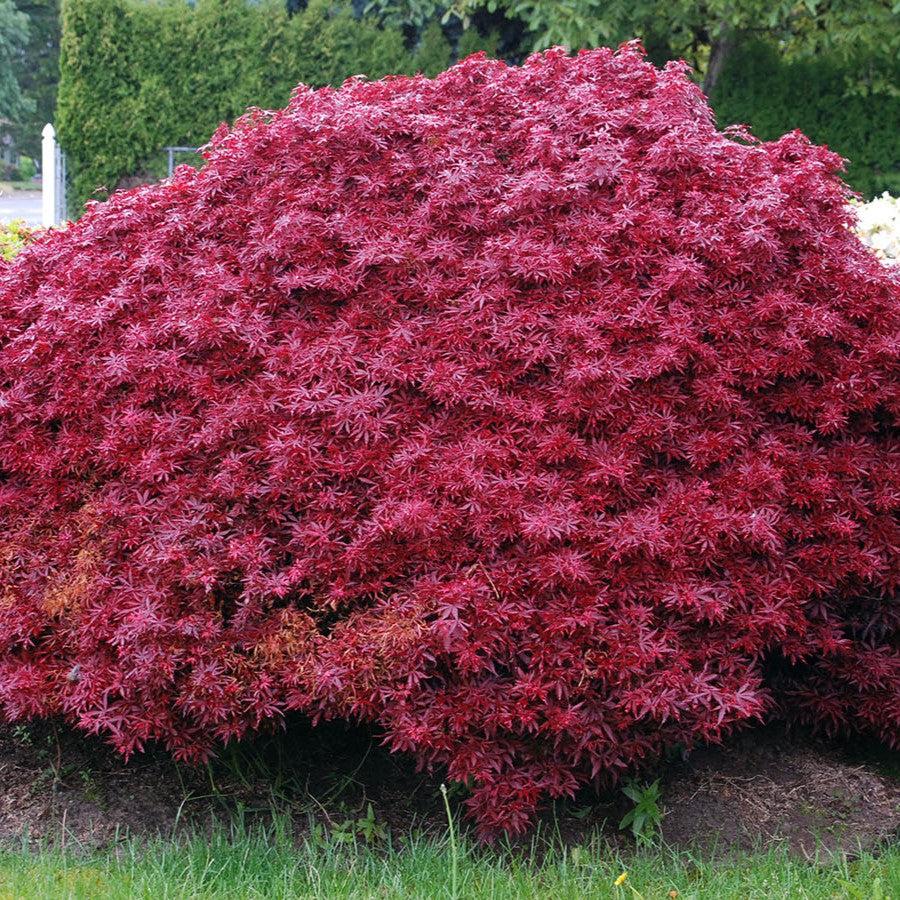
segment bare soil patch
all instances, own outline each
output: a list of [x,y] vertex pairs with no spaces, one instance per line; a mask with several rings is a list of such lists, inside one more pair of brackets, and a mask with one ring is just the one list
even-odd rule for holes
[[[11,845],[39,842],[91,849],[107,847],[127,836],[170,836],[189,829],[208,829],[216,823],[265,822],[276,812],[289,815],[298,834],[317,825],[326,832],[351,831],[372,812],[379,832],[405,833],[412,824],[431,831],[446,827],[437,778],[416,771],[407,760],[387,754],[372,735],[332,724],[313,729],[295,723],[286,733],[232,748],[208,767],[179,766],[164,751],[151,749],[126,763],[99,740],[43,722],[25,727],[0,726],[0,843]],[[771,727],[740,734],[725,745],[696,751],[690,757],[662,768],[663,838],[670,846],[724,853],[783,844],[799,855],[871,849],[900,837],[900,762],[883,749],[815,740]],[[616,828],[629,803],[618,790],[598,796],[585,790],[574,801],[559,803],[542,817],[541,827],[572,843],[581,843],[599,831],[610,842],[626,844],[631,840]]]
[[826,851],[853,853],[896,838],[900,830],[900,779],[890,772],[886,757],[875,748],[850,747],[818,742],[770,729],[745,733],[723,746],[698,751],[668,776],[663,791],[667,809],[662,828],[665,840],[673,845],[748,849],[775,844],[788,844],[795,853],[807,857]]

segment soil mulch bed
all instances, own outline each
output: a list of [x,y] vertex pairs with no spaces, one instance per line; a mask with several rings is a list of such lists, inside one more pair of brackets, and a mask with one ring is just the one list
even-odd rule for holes
[[853,853],[900,837],[900,771],[893,771],[887,754],[875,748],[848,747],[790,737],[774,729],[762,729],[741,735],[725,746],[698,751],[668,778],[663,790],[667,811],[662,830],[666,841],[676,846],[695,844],[746,849],[786,842],[795,853],[809,858],[818,850]]
[[[427,830],[442,831],[446,825],[436,777],[416,772],[407,760],[387,754],[369,733],[328,724],[314,730],[297,723],[285,733],[228,750],[208,767],[179,766],[163,751],[151,750],[126,763],[99,740],[74,733],[63,726],[43,723],[26,726],[0,725],[0,844],[21,846],[23,841],[59,844],[87,849],[108,847],[126,836],[170,836],[191,829],[207,829],[239,819],[246,823],[269,821],[274,811],[289,814],[299,835],[317,823],[327,832],[345,832],[367,816],[370,803],[379,828],[402,834],[413,824]],[[818,851],[855,853],[900,838],[900,762],[879,748],[820,741],[772,727],[742,733],[723,746],[704,749],[664,768],[662,780],[663,838],[670,846],[722,852],[781,845],[806,858]],[[630,803],[618,791],[599,796],[583,791],[573,802],[557,803],[541,823],[570,843],[583,843],[598,832],[611,843],[629,843],[616,826]]]

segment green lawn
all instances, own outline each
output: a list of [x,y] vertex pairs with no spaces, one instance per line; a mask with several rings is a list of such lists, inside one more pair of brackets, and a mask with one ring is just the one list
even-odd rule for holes
[[[900,897],[900,846],[889,848],[881,855],[821,864],[794,860],[774,851],[715,863],[686,854],[646,849],[626,859],[600,847],[528,852],[480,848],[464,843],[455,854],[449,838],[395,837],[378,846],[320,838],[296,844],[276,829],[227,835],[223,832],[181,843],[161,842],[150,845],[124,841],[103,854],[81,854],[74,850],[0,851],[0,898],[86,898],[213,898],[362,897],[385,898],[572,898],[707,898],[711,900],[805,898],[884,900]],[[614,883],[623,872],[629,873],[620,887]]]

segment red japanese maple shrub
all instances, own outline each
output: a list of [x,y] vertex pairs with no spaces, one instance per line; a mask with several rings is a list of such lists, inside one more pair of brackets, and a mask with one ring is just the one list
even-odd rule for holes
[[612,778],[672,745],[711,741],[747,721],[786,712],[832,729],[866,729],[895,746],[900,740],[900,447],[900,284],[851,233],[839,157],[795,134],[765,145],[738,131],[723,134],[681,64],[656,70],[634,45],[567,56],[559,50],[531,57],[520,69],[474,56],[442,75],[298,91],[285,111],[251,113],[213,139],[202,171],[182,167],[169,182],[114,196],[63,232],[43,236],[0,273],[0,700],[8,719],[60,714],[128,753],[153,739],[190,758],[293,710],[377,722],[391,745],[474,783],[470,806],[484,832],[523,829],[542,796],[566,795],[591,778]]

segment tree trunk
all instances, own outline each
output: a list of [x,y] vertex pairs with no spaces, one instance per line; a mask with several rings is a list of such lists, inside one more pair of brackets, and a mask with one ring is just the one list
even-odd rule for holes
[[734,32],[726,23],[720,27],[718,34],[711,47],[709,63],[703,82],[702,88],[707,97],[712,93],[722,72],[726,61],[734,45]]

